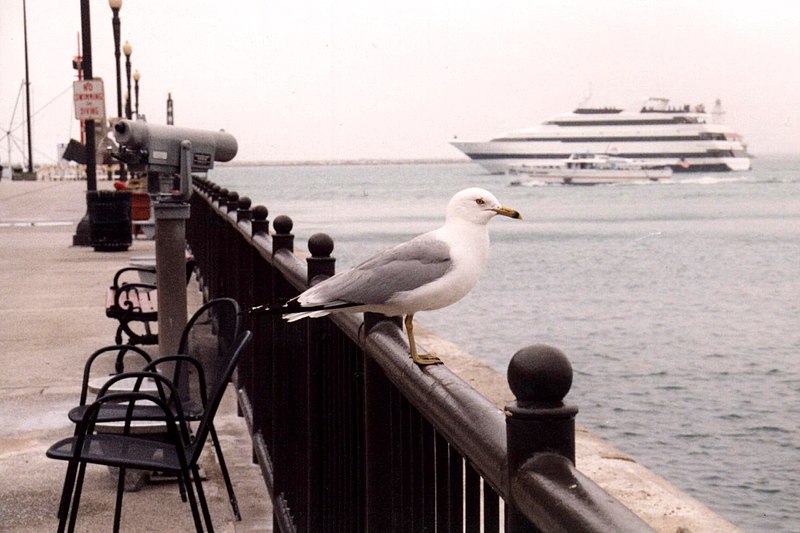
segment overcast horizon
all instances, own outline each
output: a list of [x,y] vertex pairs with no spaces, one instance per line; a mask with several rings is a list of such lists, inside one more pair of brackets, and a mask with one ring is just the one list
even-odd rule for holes
[[[724,2],[608,0],[601,5],[587,0],[426,3],[415,0],[397,5],[352,0],[299,2],[242,0],[222,6],[209,0],[157,2],[122,0],[121,40],[132,44],[132,70],[140,70],[140,111],[152,123],[165,124],[167,93],[173,94],[176,125],[228,131],[238,138],[239,152],[235,161],[458,159],[465,157],[448,143],[454,138],[484,140],[510,130],[535,125],[556,114],[572,110],[587,99],[594,106],[631,106],[651,96],[669,97],[674,105],[703,103],[708,110],[719,97],[726,112],[725,122],[742,135],[753,155],[800,152],[800,106],[798,58],[800,54],[800,3],[786,0]],[[38,164],[55,162],[57,144],[81,137],[72,107],[73,57],[77,53],[80,24],[80,1],[30,0],[27,5],[34,161]],[[25,136],[23,103],[18,103],[13,124],[11,118],[25,76],[21,1],[0,0],[0,130],[12,129],[15,140]],[[107,0],[91,2],[93,72],[104,80],[107,114],[116,115],[116,90],[111,13]],[[0,141],[0,162],[8,159],[5,132]],[[12,161],[21,162],[21,153],[13,147]],[[122,56],[122,84],[125,92],[125,68]]]

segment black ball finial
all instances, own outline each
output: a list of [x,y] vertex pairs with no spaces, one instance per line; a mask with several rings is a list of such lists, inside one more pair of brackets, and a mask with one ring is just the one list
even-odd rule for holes
[[291,218],[285,215],[278,215],[273,222],[273,226],[277,234],[290,234],[293,227],[293,222]]
[[238,209],[243,210],[249,210],[252,204],[252,202],[250,198],[245,196],[239,198],[238,203]]
[[509,385],[518,402],[561,402],[569,391],[572,383],[573,373],[571,364],[565,354],[556,348],[542,344],[537,344],[521,349],[513,356],[509,364],[507,375]]
[[236,210],[238,207],[239,196],[238,192],[234,191],[229,191],[226,203],[228,213],[229,212]]
[[252,209],[253,214],[253,220],[266,220],[268,216],[268,208],[262,205],[258,205]]
[[334,243],[332,238],[328,235],[324,233],[316,233],[309,238],[308,245],[309,250],[314,257],[329,257],[334,249]]

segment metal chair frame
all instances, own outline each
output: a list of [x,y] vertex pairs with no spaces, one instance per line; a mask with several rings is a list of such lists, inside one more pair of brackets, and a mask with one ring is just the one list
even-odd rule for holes
[[[103,394],[87,408],[73,436],[56,442],[47,451],[48,458],[69,461],[58,512],[59,522],[58,532],[74,531],[87,463],[119,467],[114,524],[114,533],[119,531],[126,468],[149,469],[173,473],[178,476],[182,499],[189,499],[196,531],[203,532],[203,521],[208,532],[214,530],[200,479],[198,463],[204,445],[210,433],[214,418],[233,372],[245,348],[253,337],[249,330],[241,334],[232,346],[226,367],[220,379],[216,382],[194,436],[189,432],[189,422],[184,414],[178,389],[173,382],[159,373],[148,371],[118,374],[111,379],[107,387],[122,379],[136,379],[136,384],[131,392]],[[164,422],[166,439],[161,440],[144,439],[131,434],[132,423],[141,419],[143,402],[151,414],[147,419]],[[125,413],[122,434],[97,433],[96,424],[108,421],[108,405],[123,406]],[[146,377],[157,383],[158,395],[140,392],[139,388]]]

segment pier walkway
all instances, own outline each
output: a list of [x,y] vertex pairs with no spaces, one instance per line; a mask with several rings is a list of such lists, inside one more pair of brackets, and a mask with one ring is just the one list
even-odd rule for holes
[[[135,240],[127,252],[99,253],[88,247],[71,246],[76,225],[86,211],[85,182],[16,182],[1,180],[0,191],[0,361],[0,530],[10,533],[32,533],[56,531],[56,512],[67,463],[45,458],[45,450],[58,439],[70,435],[74,428],[67,418],[67,411],[78,402],[84,360],[97,348],[113,343],[116,322],[104,316],[105,293],[116,270],[128,264],[131,257],[155,255],[154,241]],[[221,474],[211,447],[207,446],[201,463],[208,478],[204,486],[217,532],[272,532],[270,500],[258,466],[253,464],[246,423],[236,414],[235,391],[229,389],[215,422],[238,498],[243,521],[234,522]],[[148,484],[139,492],[125,492],[121,530],[141,532],[194,531],[189,504],[182,504],[175,482]],[[116,481],[104,466],[89,466],[78,516],[77,531],[105,533],[112,529]],[[189,313],[202,303],[194,280],[189,289]],[[109,187],[109,182],[101,182],[100,188]]]

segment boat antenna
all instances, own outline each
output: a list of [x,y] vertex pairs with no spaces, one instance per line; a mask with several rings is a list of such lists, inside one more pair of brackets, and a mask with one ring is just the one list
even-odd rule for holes
[[580,102],[579,107],[585,107],[590,101],[592,97],[592,82],[590,81],[589,80],[588,93],[584,99]]
[[725,112],[722,106],[720,98],[717,98],[713,109],[711,114],[712,116],[712,122],[715,124],[723,124],[724,120]]

